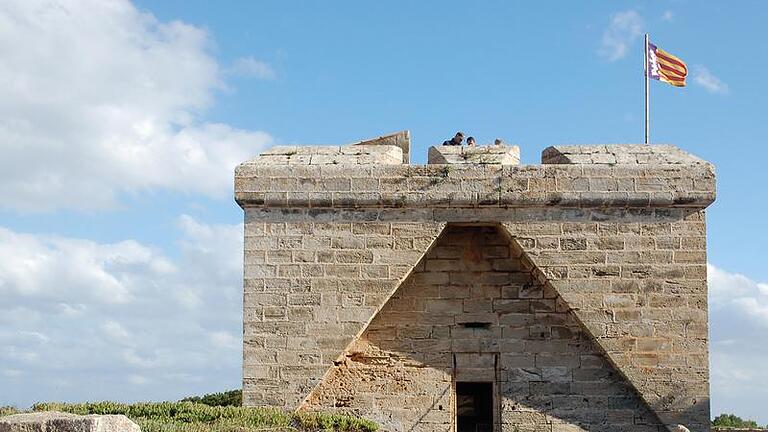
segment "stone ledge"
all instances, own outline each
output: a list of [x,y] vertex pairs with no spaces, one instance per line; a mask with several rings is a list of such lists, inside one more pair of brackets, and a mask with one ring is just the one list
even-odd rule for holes
[[430,146],[428,153],[428,164],[484,164],[507,165],[518,165],[520,161],[520,151],[519,146],[498,145],[480,146],[442,146]]
[[292,166],[299,165],[401,165],[403,158],[402,148],[392,145],[359,145],[346,146],[280,146],[274,147],[262,153],[249,163],[260,165],[288,165]]
[[235,175],[235,199],[242,206],[277,207],[340,208],[388,207],[393,208],[413,207],[466,208],[491,207],[671,207],[705,208],[715,200],[715,175],[711,164],[687,165],[553,165],[529,166],[473,165],[435,165],[421,166],[399,165],[266,166],[248,162],[237,167]]
[[401,148],[402,152],[402,163],[406,164],[410,163],[410,132],[407,130],[381,136],[373,139],[364,140],[352,143],[351,146],[361,146],[359,145],[371,146],[375,145],[382,146],[395,146]]
[[366,208],[348,209],[314,208],[247,207],[246,223],[263,222],[282,222],[291,223],[312,221],[320,223],[335,222],[358,222],[362,223],[377,222],[431,222],[495,224],[501,221],[518,223],[567,221],[587,224],[592,223],[644,223],[651,220],[660,223],[670,223],[682,220],[699,210],[680,208],[608,208],[598,209],[551,207],[531,208],[430,208],[409,209],[393,208]]
[[582,145],[574,146],[568,145],[547,147],[542,153],[542,164],[605,164],[612,165],[616,164],[623,165],[627,164],[634,165],[664,165],[668,164],[677,165],[695,165],[704,164],[709,165],[709,163],[672,145],[665,145],[655,144],[651,145],[643,144],[618,144],[614,145]]

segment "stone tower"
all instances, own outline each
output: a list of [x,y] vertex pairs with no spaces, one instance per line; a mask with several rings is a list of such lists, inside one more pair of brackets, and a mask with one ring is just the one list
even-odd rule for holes
[[428,166],[409,165],[409,133],[404,132],[345,146],[277,147],[237,167],[235,177],[236,199],[245,212],[243,400],[245,405],[341,411],[372,419],[390,431],[666,431],[683,425],[693,431],[709,431],[707,296],[704,210],[716,197],[713,165],[669,145],[605,145],[548,147],[542,154],[542,165],[520,166],[517,146],[431,147]]

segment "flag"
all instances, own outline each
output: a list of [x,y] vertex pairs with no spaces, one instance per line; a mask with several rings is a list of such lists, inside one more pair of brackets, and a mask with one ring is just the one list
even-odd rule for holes
[[684,87],[686,78],[688,71],[684,62],[677,57],[661,49],[648,42],[648,77],[657,80],[665,82],[678,87]]

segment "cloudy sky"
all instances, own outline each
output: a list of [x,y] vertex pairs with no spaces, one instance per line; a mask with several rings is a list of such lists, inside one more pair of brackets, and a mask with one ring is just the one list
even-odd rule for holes
[[342,143],[404,129],[412,131],[415,162],[424,163],[427,148],[462,128],[483,143],[501,137],[521,145],[524,163],[537,163],[541,149],[553,144],[641,142],[643,135],[642,33],[650,32],[656,45],[683,58],[690,66],[689,88],[680,89],[652,82],[652,141],[677,145],[717,164],[719,196],[709,213],[712,398],[713,414],[732,412],[768,424],[768,370],[768,267],[766,263],[766,173],[761,143],[768,134],[764,103],[768,82],[760,78],[768,63],[762,41],[767,40],[768,5],[761,1],[741,2],[737,8],[715,1],[586,2],[567,10],[559,3],[530,4],[488,1],[476,6],[458,2],[335,2],[217,2],[177,0],[3,0],[0,4],[0,404],[23,406],[42,400],[160,400],[240,387],[242,213],[232,200],[232,167],[274,144]]

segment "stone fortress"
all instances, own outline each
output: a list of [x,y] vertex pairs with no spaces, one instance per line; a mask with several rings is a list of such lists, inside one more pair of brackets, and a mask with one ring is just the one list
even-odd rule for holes
[[237,167],[235,175],[235,196],[245,213],[243,404],[344,412],[375,420],[387,431],[658,431],[674,430],[709,431],[709,402],[705,208],[716,199],[713,165],[669,145],[604,145],[547,147],[539,165],[520,165],[517,146],[460,147],[432,146],[427,166],[409,165],[410,135],[403,132],[349,145],[276,147]]

